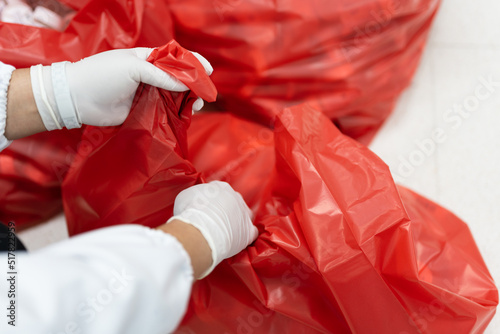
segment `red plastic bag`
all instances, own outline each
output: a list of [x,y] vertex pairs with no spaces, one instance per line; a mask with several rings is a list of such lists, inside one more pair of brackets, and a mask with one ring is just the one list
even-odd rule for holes
[[[137,46],[156,46],[164,44],[173,38],[173,29],[166,3],[161,1],[91,0],[83,1],[65,0],[61,2],[79,11],[64,32],[40,28],[0,22],[0,61],[19,68],[32,66],[39,63],[46,64],[65,60],[76,61],[99,52],[117,48],[125,48]],[[0,153],[0,221],[15,221],[20,228],[45,220],[62,210],[60,186],[76,152],[82,130],[72,130],[71,132],[55,131],[17,140],[7,149]],[[95,145],[100,136],[94,131],[94,135],[81,142],[81,152]]]
[[466,225],[450,212],[406,189],[396,187],[385,164],[368,149],[342,135],[324,116],[308,107],[296,107],[280,113],[275,131],[275,140],[270,139],[269,130],[230,116],[217,114],[195,116],[189,134],[190,156],[195,166],[206,179],[224,179],[243,195],[256,212],[260,235],[256,242],[244,251],[219,265],[211,275],[194,285],[189,309],[178,333],[478,333],[484,330],[494,314],[498,300],[498,292]]
[[284,1],[262,0],[168,0],[168,4],[173,16],[176,39],[183,46],[201,53],[211,62],[215,69],[212,78],[221,96],[218,100],[222,110],[228,110],[266,125],[271,125],[275,113],[284,107],[304,102],[313,103],[338,125],[342,132],[365,143],[369,141],[393,109],[396,100],[402,91],[410,82],[420,58],[432,20],[440,2],[435,0],[402,1],[398,0],[366,0],[362,1],[342,0],[294,0]]
[[232,187],[241,193],[252,210],[256,213],[267,191],[264,185],[270,178],[274,165],[275,160],[273,131],[256,123],[238,118],[228,113],[211,113],[194,116],[188,134],[189,159],[198,170],[203,172],[203,179],[209,182],[213,180],[220,180],[230,183]]
[[73,1],[61,1],[71,7],[79,10],[63,32],[41,28],[0,22],[0,61],[14,66],[18,68],[27,67],[38,64],[49,64],[59,61],[77,61],[85,57],[104,51],[120,48],[128,48],[138,46],[144,46],[155,47],[166,43],[174,38],[172,24],[167,4],[161,1],[147,2],[143,0],[91,0],[78,7]]
[[[496,288],[465,224],[446,210],[403,188],[396,188],[385,164],[366,148],[344,136],[320,113],[308,107],[295,107],[281,113],[273,135],[268,128],[225,114],[195,115],[189,134],[189,156],[193,164],[177,165],[198,178],[226,180],[243,195],[254,211],[260,232],[258,240],[246,250],[219,265],[210,276],[194,285],[189,310],[177,333],[339,333],[362,332],[392,333],[447,332],[460,333],[481,332],[494,314],[499,299]],[[149,193],[149,203],[135,203],[126,198],[128,212],[114,219],[126,219],[118,223],[148,224],[154,220],[160,224],[169,216],[153,217],[150,213],[165,210],[169,189]],[[97,187],[92,195],[109,202],[108,198],[120,195],[100,186],[104,180],[88,179],[87,188]],[[118,151],[138,141],[132,137],[113,144]],[[128,161],[142,160],[145,153],[128,149]],[[162,173],[156,181],[171,180],[167,173]],[[108,178],[127,180],[126,176],[109,174]]]
[[80,147],[78,154],[63,184],[63,196],[69,234],[72,235],[101,227],[119,224],[136,223],[154,227],[163,223],[171,216],[175,197],[180,191],[199,182],[199,175],[185,158],[187,154],[187,143],[186,132],[190,122],[193,104],[198,95],[208,101],[214,101],[217,93],[203,67],[192,53],[180,47],[174,40],[153,52],[147,60],[166,72],[176,77],[188,86],[193,92],[178,93],[165,91],[145,84],[139,86],[128,118],[122,126],[113,128],[100,128],[88,126],[81,139],[96,143],[89,147]]
[[80,142],[81,130],[63,130],[59,132],[47,132],[38,134],[22,140],[16,140],[0,154],[0,221],[4,222],[15,221],[18,228],[24,228],[36,223],[43,221],[62,211],[61,184],[75,156],[78,143]]

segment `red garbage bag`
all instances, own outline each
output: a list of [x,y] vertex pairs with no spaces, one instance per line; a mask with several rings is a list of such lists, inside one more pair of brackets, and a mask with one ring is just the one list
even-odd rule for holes
[[[99,52],[117,48],[125,48],[137,46],[156,46],[164,44],[173,38],[173,28],[166,3],[160,1],[92,0],[83,1],[65,0],[61,2],[78,11],[64,32],[41,28],[0,22],[0,61],[19,68],[32,66],[39,63],[46,64],[65,60],[76,61]],[[18,227],[24,227],[47,219],[62,210],[62,203],[60,186],[66,171],[69,167],[76,152],[82,130],[55,131],[17,140],[6,150],[0,153],[0,221],[15,221]],[[80,152],[95,144],[96,131],[93,136],[81,143],[83,147]]]
[[241,192],[255,212],[260,235],[256,242],[236,256],[221,263],[210,276],[194,285],[188,311],[178,333],[479,333],[484,330],[494,314],[498,301],[498,292],[466,225],[447,210],[402,187],[396,187],[386,165],[367,148],[344,136],[320,113],[307,106],[299,106],[279,113],[273,141],[269,135],[270,130],[227,115],[216,114],[195,116],[189,133],[190,159],[206,179],[222,179],[231,183],[235,189]]
[[63,32],[36,27],[0,22],[0,61],[10,64],[18,68],[27,67],[40,63],[46,65],[59,61],[77,61],[85,57],[107,50],[140,46],[154,47],[165,44],[173,38],[173,29],[167,4],[161,1],[146,2],[145,0],[91,0],[75,5],[74,0],[61,1],[78,11]]
[[62,210],[61,188],[60,186],[75,156],[77,147],[81,137],[81,130],[69,130],[41,133],[22,140],[16,140],[7,148],[0,153],[0,221],[6,223],[14,220],[18,229],[25,228],[31,225],[48,219]]
[[198,170],[202,171],[203,179],[207,181],[218,180],[230,183],[232,187],[241,193],[252,210],[257,212],[267,191],[264,185],[270,178],[274,165],[275,160],[273,131],[256,123],[238,118],[228,113],[211,113],[194,116],[188,134],[189,159]]
[[[78,24],[82,18],[86,20],[97,20],[94,24],[101,25],[109,24],[112,26],[120,26],[125,29],[117,34],[106,35],[99,33],[92,38],[97,44],[107,44],[109,40],[114,45],[115,41],[125,42],[124,35],[130,36],[135,43],[129,47],[135,46],[154,47],[162,45],[174,38],[172,22],[169,12],[167,2],[163,1],[146,1],[142,0],[126,1],[114,1],[111,8],[109,2],[104,2],[100,0],[60,0],[60,2],[75,10],[83,12],[77,21],[73,21],[73,24]],[[90,28],[85,29],[83,26],[78,28],[77,32],[85,35],[85,37],[91,37],[86,33]],[[134,27],[134,23],[140,25],[140,30],[138,34]],[[110,48],[121,48],[126,47],[117,45]]]
[[108,128],[87,127],[81,139],[94,144],[87,147],[80,146],[77,156],[63,184],[63,198],[69,234],[73,235],[101,227],[119,224],[135,223],[155,227],[165,222],[172,214],[174,199],[179,192],[188,187],[200,182],[200,177],[190,162],[186,160],[187,148],[186,130],[189,125],[192,111],[192,106],[198,96],[208,101],[214,101],[217,93],[214,86],[201,64],[192,53],[180,47],[174,40],[150,54],[148,60],[166,72],[174,76],[187,85],[192,92],[177,93],[166,91],[144,84],[139,85],[129,116],[121,127]]
[[212,78],[220,94],[218,103],[221,108],[270,126],[276,112],[284,107],[306,102],[313,103],[338,125],[342,132],[365,143],[369,141],[393,109],[396,100],[404,88],[409,84],[420,59],[430,26],[440,1],[430,0],[403,1],[395,0],[367,0],[361,1],[341,0],[294,0],[284,1],[262,0],[168,0],[168,4],[173,16],[176,39],[183,46],[201,53],[211,62],[215,69]]

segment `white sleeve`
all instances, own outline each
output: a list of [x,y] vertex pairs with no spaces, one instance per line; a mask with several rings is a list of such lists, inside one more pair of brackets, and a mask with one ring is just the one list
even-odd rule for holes
[[[68,333],[89,334],[101,333],[112,334],[165,334],[170,333],[177,328],[186,311],[193,280],[193,272],[188,254],[179,242],[174,237],[163,232],[136,225],[123,225],[102,229],[77,236],[32,253],[17,252],[15,263],[16,275],[9,275],[7,253],[0,253],[0,333],[29,333],[52,334]],[[15,328],[9,324],[9,305],[13,299],[9,297],[8,290],[15,290]],[[15,277],[15,289],[7,280]]]
[[11,142],[6,139],[4,135],[6,123],[7,96],[8,88],[12,74],[15,68],[13,66],[7,65],[1,62],[0,63],[0,151],[7,147]]

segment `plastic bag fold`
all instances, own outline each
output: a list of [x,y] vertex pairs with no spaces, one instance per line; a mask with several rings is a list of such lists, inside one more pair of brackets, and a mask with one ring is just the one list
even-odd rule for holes
[[307,102],[313,104],[333,121],[342,132],[367,144],[391,112],[399,95],[410,83],[423,51],[431,24],[440,3],[435,0],[402,1],[398,0],[365,0],[361,1],[339,0],[284,1],[262,0],[167,0],[174,24],[176,39],[183,46],[203,54],[215,68],[212,78],[219,91],[218,110],[227,110],[267,126],[272,126],[275,115],[283,108]]
[[[160,1],[148,1],[139,0],[129,1],[87,0],[83,1],[63,0],[62,3],[78,11],[63,32],[30,26],[0,22],[0,61],[18,68],[28,67],[40,63],[46,65],[59,61],[76,61],[96,53],[113,49],[140,46],[154,47],[165,44],[173,38],[173,29],[167,4]],[[100,135],[96,133],[80,142],[82,130],[74,130],[61,132],[55,131],[17,140],[8,148],[0,153],[0,221],[15,221],[20,229],[48,219],[62,210],[61,183],[77,152],[83,152],[96,145],[95,140],[100,140]]]
[[[450,212],[415,193],[395,185],[386,165],[368,149],[341,134],[326,117],[309,106],[298,106],[279,113],[273,140],[269,140],[267,129],[227,115],[201,115],[194,118],[190,133],[190,156],[195,166],[206,179],[222,179],[231,183],[245,198],[254,210],[260,235],[256,242],[238,255],[222,263],[210,276],[194,285],[189,310],[177,333],[474,333],[482,333],[493,316],[498,302],[498,292],[466,225]],[[210,160],[203,158],[214,142],[220,144]],[[241,147],[249,148],[247,159],[234,148],[240,143],[245,143]],[[253,183],[253,173],[266,177],[266,182]],[[251,195],[259,192],[258,199]],[[224,169],[231,164],[233,169]]]
[[179,46],[174,40],[153,51],[147,60],[180,80],[192,90],[180,93],[166,91],[144,84],[139,85],[129,116],[121,127],[102,128],[87,126],[81,139],[96,143],[90,147],[80,147],[77,157],[63,183],[63,196],[69,234],[72,235],[101,227],[119,224],[137,223],[152,227],[162,224],[172,215],[174,199],[178,193],[188,187],[200,182],[200,177],[187,158],[187,141],[186,132],[190,122],[193,104],[199,96],[211,101],[215,100],[217,92],[201,63],[188,51]]

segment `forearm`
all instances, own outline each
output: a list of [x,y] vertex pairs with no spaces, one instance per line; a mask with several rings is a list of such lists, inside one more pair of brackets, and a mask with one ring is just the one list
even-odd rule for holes
[[[97,54],[74,63],[66,62],[53,63],[49,66],[36,65],[28,69],[18,69],[11,75],[14,68],[0,62],[0,150],[6,147],[10,141],[48,130],[80,128],[82,124],[98,126],[117,126],[122,124],[129,114],[135,93],[140,83],[148,84],[169,91],[182,92],[190,89],[172,74],[166,72],[147,61],[153,50],[149,48],[134,48],[130,49],[113,50]],[[179,66],[178,72],[183,69],[199,73],[195,76],[202,82],[208,85],[206,99],[215,100],[216,90],[209,77],[213,69],[207,60],[201,56],[184,49],[173,41],[159,49],[165,58],[168,53],[176,54],[177,59],[171,61]],[[199,110],[203,104],[199,101],[194,106]]]
[[18,69],[13,72],[7,95],[7,115],[5,133],[5,137],[10,140],[18,139],[47,130],[46,129],[38,112],[33,94],[32,89],[29,69]]
[[191,225],[178,220],[174,220],[169,223],[161,225],[157,229],[173,236],[180,242],[188,254],[191,260],[191,265],[192,265],[195,278],[199,278],[212,264],[212,257],[211,250],[206,240],[198,229]]

